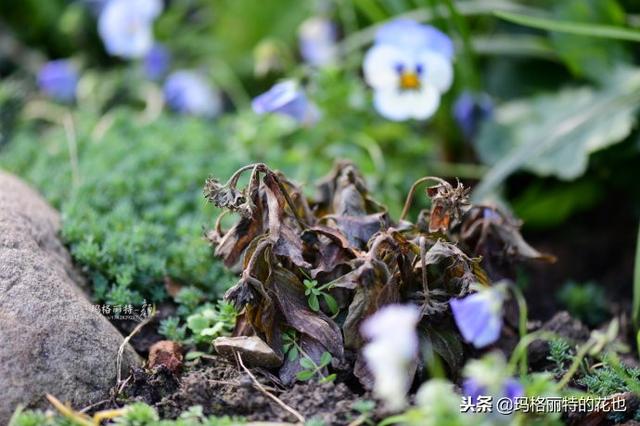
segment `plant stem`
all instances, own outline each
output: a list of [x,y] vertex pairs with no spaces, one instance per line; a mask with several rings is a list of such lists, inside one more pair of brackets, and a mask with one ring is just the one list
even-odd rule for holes
[[581,346],[572,363],[570,367],[560,381],[556,386],[556,390],[560,390],[566,386],[577,371],[580,364],[589,351],[594,345],[594,341],[589,339],[585,344]]
[[430,180],[434,180],[442,184],[448,185],[448,182],[440,178],[431,176],[427,176],[416,180],[411,187],[404,204],[402,212],[400,216],[399,221],[404,220],[408,213],[412,203],[414,195],[416,190],[419,185]]

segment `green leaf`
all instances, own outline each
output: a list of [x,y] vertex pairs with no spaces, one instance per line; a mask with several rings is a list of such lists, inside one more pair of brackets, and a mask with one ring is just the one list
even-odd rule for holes
[[185,356],[185,360],[189,361],[197,359],[207,354],[205,352],[197,351],[189,351]]
[[634,271],[633,305],[632,314],[633,323],[636,331],[638,331],[638,337],[640,341],[640,229],[638,232],[638,237],[636,249]]
[[199,314],[195,314],[187,317],[187,324],[188,328],[194,332],[195,334],[199,334],[202,330],[209,327],[210,323],[208,319],[203,316]]
[[308,299],[308,303],[310,308],[314,311],[316,311],[316,312],[320,310],[319,301],[317,295],[313,294],[311,294]]
[[619,69],[612,75],[608,84],[599,91],[589,87],[574,89],[565,89],[555,94],[544,95],[505,104],[496,111],[493,121],[484,124],[476,144],[476,150],[482,161],[493,166],[475,189],[474,198],[479,200],[487,196],[511,174],[522,168],[543,176],[553,175],[566,180],[571,180],[583,174],[586,170],[590,153],[619,142],[629,135],[635,122],[635,112],[640,104],[640,71],[636,69]]
[[323,293],[323,296],[324,300],[332,315],[338,313],[339,309],[337,302],[334,297],[327,293]]
[[288,351],[288,360],[293,362],[294,361],[298,358],[299,352],[298,354],[298,350],[295,346]]
[[[565,33],[554,32],[550,36],[552,44],[558,54],[574,74],[579,77],[588,77],[595,81],[601,82],[610,76],[611,72],[622,63],[632,63],[627,41],[604,39],[598,39]],[[585,23],[615,25],[624,25],[626,18],[625,13],[616,0],[565,0],[555,4],[553,8],[554,16],[559,19],[580,21]]]
[[428,326],[424,327],[425,335],[433,350],[436,353],[446,362],[451,372],[458,372],[462,367],[464,359],[464,354],[462,344],[457,333],[448,328],[436,328]]
[[336,378],[337,377],[336,374],[331,374],[329,375],[324,377],[318,382],[323,383],[325,383],[334,381]]
[[319,366],[322,367],[328,366],[332,359],[332,358],[331,354],[328,352],[326,351],[322,353]]
[[529,16],[510,12],[497,11],[493,13],[500,18],[521,25],[544,30],[594,37],[640,42],[640,31],[624,27],[608,25],[601,25],[589,23],[563,21],[545,18]]
[[306,357],[302,357],[299,362],[302,367],[309,370],[314,370],[316,369],[316,365],[314,363],[310,358]]
[[305,370],[298,372],[296,376],[298,380],[305,381],[309,380],[310,379],[314,376],[315,372],[311,370]]

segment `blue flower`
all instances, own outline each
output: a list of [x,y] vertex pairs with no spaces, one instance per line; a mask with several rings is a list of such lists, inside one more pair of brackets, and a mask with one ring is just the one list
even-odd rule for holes
[[162,0],[110,0],[101,10],[98,21],[98,31],[105,45],[107,51],[112,55],[127,58],[139,58],[144,56],[151,48],[153,44],[153,21],[160,13],[162,9]]
[[[494,402],[501,399],[506,398],[515,403],[515,399],[524,396],[524,389],[521,383],[517,379],[513,378],[502,353],[496,351],[488,354],[479,359],[472,359],[464,366],[463,373],[465,379],[462,384],[462,395],[467,398],[466,402],[475,405],[481,402],[479,397],[490,397]],[[491,424],[497,424],[502,423],[499,418],[490,415],[495,422],[491,422]]]
[[524,395],[524,389],[521,383],[516,379],[512,377],[509,377],[497,384],[497,389],[492,390],[491,392],[490,387],[496,388],[496,383],[482,383],[480,378],[475,378],[471,377],[464,380],[462,387],[462,395],[466,396],[470,398],[469,402],[474,405],[477,404],[480,396],[493,396],[499,398],[505,397],[509,399],[513,400]]
[[158,80],[165,75],[169,67],[171,60],[171,56],[168,50],[162,44],[155,44],[145,56],[143,65],[146,76],[151,80]]
[[486,120],[491,117],[493,110],[493,103],[490,97],[486,94],[473,94],[469,92],[464,92],[455,102],[453,110],[454,116],[465,138],[472,139],[476,134],[482,121]]
[[441,94],[449,89],[453,80],[453,71],[452,60],[454,51],[452,41],[444,34],[435,28],[406,19],[398,19],[384,25],[377,32],[374,45],[367,51],[364,59],[363,68],[365,79],[374,90],[374,106],[381,115],[391,120],[400,121],[411,119],[427,119],[435,113],[440,103]]
[[496,286],[489,289],[483,290],[460,299],[451,299],[450,304],[457,326],[465,340],[472,343],[477,348],[481,348],[489,345],[495,342],[499,337],[502,326],[502,308],[504,297],[504,291],[502,287]]
[[503,393],[502,391],[503,396],[512,400],[516,398],[524,396],[524,388],[518,380],[514,378],[508,378],[503,384]]
[[308,99],[304,92],[294,80],[285,80],[275,85],[268,91],[254,98],[252,102],[252,109],[258,114],[274,113],[291,117],[299,123],[308,125],[316,122],[319,116],[317,108]]
[[76,91],[78,80],[78,74],[72,63],[68,60],[55,60],[46,63],[40,70],[37,77],[38,84],[41,90],[48,96],[56,100],[64,102],[69,102],[75,100]]
[[301,24],[299,31],[299,46],[302,57],[305,61],[311,65],[320,67],[332,64],[335,60],[337,51],[336,41],[337,39],[337,33],[335,25],[330,20],[320,17],[314,17],[308,19]]
[[472,378],[468,378],[463,382],[462,387],[462,394],[469,397],[471,404],[477,404],[478,400],[480,396],[488,395],[488,391],[486,386],[481,384],[478,380]]
[[185,114],[207,117],[212,117],[216,115],[220,112],[222,105],[219,93],[197,72],[184,70],[172,73],[167,79],[164,86],[164,94],[167,104],[175,111]]

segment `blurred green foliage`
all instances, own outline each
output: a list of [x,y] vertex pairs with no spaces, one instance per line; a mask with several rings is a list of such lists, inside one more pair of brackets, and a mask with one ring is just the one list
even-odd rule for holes
[[[176,420],[161,420],[155,408],[143,403],[134,403],[127,406],[124,414],[102,423],[111,426],[239,426],[245,424],[244,419],[226,416],[219,417],[204,415],[202,406],[194,406],[185,411]],[[62,416],[48,413],[38,410],[30,410],[22,411],[18,410],[11,419],[9,426],[74,426],[85,424]]]
[[141,303],[143,299],[157,302],[166,298],[163,281],[167,276],[184,284],[198,285],[212,297],[232,281],[217,263],[211,261],[210,250],[201,238],[203,226],[210,224],[214,212],[201,199],[201,186],[208,174],[214,172],[226,176],[241,160],[230,153],[224,157],[217,155],[224,141],[215,137],[215,128],[200,120],[176,120],[168,117],[145,126],[132,117],[131,111],[122,111],[113,117],[114,123],[100,140],[91,137],[97,123],[93,117],[78,113],[73,117],[75,142],[71,142],[64,126],[48,127],[43,136],[31,128],[18,134],[0,158],[2,166],[21,175],[41,189],[54,205],[61,209],[64,222],[62,235],[76,261],[85,269],[94,286],[94,298],[116,304]]
[[607,300],[605,292],[603,288],[595,283],[591,282],[581,284],[573,281],[569,281],[558,291],[558,298],[571,315],[579,319],[591,327],[595,327],[603,323],[610,316],[607,307]]
[[[305,183],[327,172],[335,158],[352,158],[368,177],[371,189],[381,194],[392,215],[397,214],[407,189],[415,179],[426,174],[480,180],[475,198],[508,198],[517,213],[534,227],[559,227],[577,213],[606,201],[610,187],[638,177],[631,165],[640,155],[635,126],[640,98],[640,76],[632,42],[593,35],[532,28],[496,17],[496,10],[565,23],[596,24],[633,33],[639,25],[640,8],[632,2],[623,0],[511,1],[462,0],[443,3],[393,0],[311,1],[277,0],[263,3],[246,0],[206,0],[164,1],[164,11],[155,23],[155,37],[172,52],[172,69],[195,68],[203,72],[224,92],[226,109],[234,112],[210,122],[157,112],[163,108],[159,82],[145,81],[139,61],[125,62],[108,56],[96,31],[97,0],[63,1],[11,0],[0,5],[0,34],[7,42],[0,46],[0,75],[7,76],[0,84],[0,144],[10,145],[0,153],[0,164],[32,181],[65,215],[63,234],[76,261],[90,273],[97,301],[165,300],[163,281],[167,276],[188,287],[183,296],[184,315],[226,286],[231,278],[222,274],[200,237],[200,227],[209,225],[215,212],[200,201],[200,184],[209,173],[224,179],[236,165],[254,161],[264,161]],[[392,122],[382,119],[372,108],[372,96],[360,73],[362,56],[374,37],[376,25],[404,13],[439,27],[452,37],[457,47],[454,86],[443,98],[437,115],[428,122]],[[299,80],[322,114],[315,126],[301,127],[281,116],[256,116],[249,108],[250,99],[284,76]],[[42,103],[34,88],[34,74],[45,58],[72,57],[81,71],[77,103],[68,110]],[[319,15],[328,17],[338,25],[340,57],[335,66],[317,69],[301,63],[297,43],[298,27],[306,18]],[[450,109],[457,95],[466,90],[487,92],[497,104],[494,113],[474,139],[466,140],[456,126]],[[616,149],[627,162],[600,161],[594,169],[594,157]],[[508,191],[513,174],[545,177],[528,179],[524,188]],[[640,210],[640,190],[627,191],[632,205]]]

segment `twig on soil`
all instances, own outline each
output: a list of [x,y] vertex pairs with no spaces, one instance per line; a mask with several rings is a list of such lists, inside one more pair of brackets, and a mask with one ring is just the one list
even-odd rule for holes
[[276,396],[265,389],[264,387],[244,364],[242,358],[240,354],[236,352],[236,355],[239,363],[242,368],[249,376],[252,380],[257,389],[263,393],[266,396],[271,399],[288,412],[294,416],[298,420],[299,424],[305,424],[305,418],[297,411],[291,407],[286,404]]
[[94,408],[101,405],[106,403],[111,402],[111,399],[105,399],[92,404],[86,407],[85,407],[78,411],[80,413],[85,413]]
[[[117,374],[117,386],[120,387],[122,380],[122,371],[121,373],[122,365],[122,360],[124,353],[125,347],[129,342],[131,338],[135,335],[146,325],[155,317],[155,309],[154,312],[144,320],[136,326],[133,330],[123,341],[118,350],[117,358],[116,362]],[[120,388],[118,392],[119,394]]]

